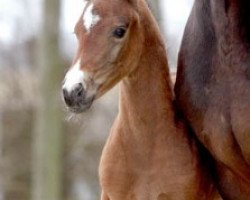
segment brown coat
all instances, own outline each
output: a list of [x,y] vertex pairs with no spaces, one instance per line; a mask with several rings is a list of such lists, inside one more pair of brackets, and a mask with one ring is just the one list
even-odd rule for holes
[[249,80],[250,76],[250,4],[249,0],[196,0],[187,24],[179,56],[177,79],[175,90],[178,108],[191,125],[198,138],[213,156],[216,162],[216,171],[217,181],[223,198],[231,200],[250,200],[250,84]]

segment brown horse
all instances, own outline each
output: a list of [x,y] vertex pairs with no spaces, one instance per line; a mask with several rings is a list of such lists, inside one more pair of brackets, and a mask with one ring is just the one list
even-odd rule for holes
[[176,118],[173,102],[173,93],[169,73],[165,47],[157,25],[144,0],[95,0],[88,1],[82,15],[75,28],[75,32],[79,42],[79,49],[72,66],[66,75],[63,87],[64,99],[70,111],[79,113],[90,107],[93,101],[104,94],[121,80],[119,113],[113,127],[103,152],[100,165],[100,180],[102,188],[102,200],[184,200],[207,200],[214,199],[216,191],[210,177],[206,172],[200,161],[195,141],[189,136],[183,123]]
[[186,27],[179,57],[177,80],[175,89],[178,105],[182,113],[191,125],[198,138],[213,156],[216,162],[216,169],[220,191],[223,197],[230,200],[250,200],[250,0],[196,0]]

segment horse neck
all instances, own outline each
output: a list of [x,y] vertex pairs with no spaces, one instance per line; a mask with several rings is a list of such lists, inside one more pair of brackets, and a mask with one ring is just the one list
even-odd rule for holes
[[126,129],[128,133],[126,133],[127,137],[134,136],[140,140],[143,137],[151,135],[160,135],[166,133],[166,129],[173,127],[174,120],[173,99],[172,86],[168,69],[168,65],[164,43],[161,37],[159,30],[152,17],[149,14],[148,20],[144,20],[147,26],[144,30],[144,36],[145,38],[143,51],[137,67],[135,71],[131,73],[129,77],[122,81],[120,95],[120,118],[123,124],[126,125]]

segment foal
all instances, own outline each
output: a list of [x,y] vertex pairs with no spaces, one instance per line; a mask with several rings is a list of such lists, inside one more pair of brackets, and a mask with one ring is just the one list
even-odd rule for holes
[[166,50],[157,25],[150,12],[145,0],[94,0],[87,2],[83,13],[75,28],[75,32],[79,42],[79,48],[73,65],[66,75],[63,90],[65,101],[71,111],[78,113],[88,109],[96,98],[101,96],[121,80],[119,113],[113,127],[103,152],[100,165],[100,180],[102,188],[102,200],[197,200],[203,200],[215,199],[215,189],[208,174],[206,174],[200,162],[195,142],[189,138],[185,127],[180,120],[176,119],[171,82],[167,66]]

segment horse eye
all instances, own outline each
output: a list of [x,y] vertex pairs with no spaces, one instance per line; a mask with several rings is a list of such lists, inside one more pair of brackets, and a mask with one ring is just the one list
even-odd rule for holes
[[126,32],[126,29],[123,27],[118,27],[118,29],[117,27],[113,33],[114,37],[119,38],[123,38]]

